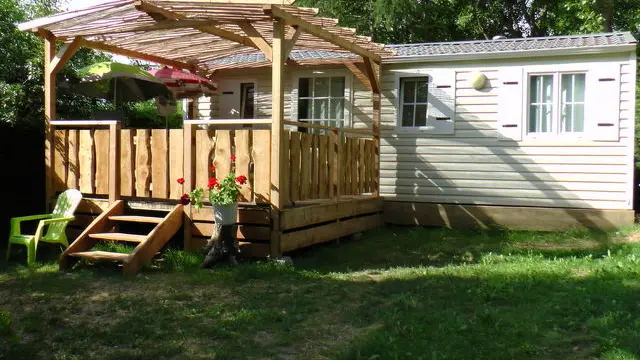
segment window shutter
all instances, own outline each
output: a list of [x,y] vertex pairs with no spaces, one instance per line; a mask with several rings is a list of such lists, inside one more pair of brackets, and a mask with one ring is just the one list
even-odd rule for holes
[[586,100],[587,104],[587,119],[590,138],[597,141],[619,141],[620,97],[620,65],[602,63],[592,69],[587,75],[587,96]]
[[455,70],[446,70],[438,72],[434,72],[431,76],[428,89],[429,93],[428,100],[428,125],[434,128],[428,133],[439,134],[454,134],[455,108],[456,74]]
[[498,99],[498,130],[501,140],[520,141],[522,140],[523,127],[525,123],[523,111],[523,101],[527,101],[524,90],[523,67],[509,67],[501,70],[499,78]]

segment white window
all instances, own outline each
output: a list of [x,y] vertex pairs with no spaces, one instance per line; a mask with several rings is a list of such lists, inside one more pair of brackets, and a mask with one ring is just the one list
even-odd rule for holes
[[298,120],[302,122],[312,122],[322,126],[341,127],[344,125],[345,117],[345,77],[305,77],[298,80]]
[[429,85],[428,77],[405,77],[400,79],[400,123],[402,127],[423,127],[427,125],[429,93],[428,85]]
[[585,129],[585,73],[548,73],[544,74],[529,75],[528,117],[527,132],[534,135],[541,134],[583,133]]

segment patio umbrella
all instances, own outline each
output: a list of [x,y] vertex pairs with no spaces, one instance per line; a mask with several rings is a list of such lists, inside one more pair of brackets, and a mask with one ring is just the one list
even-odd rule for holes
[[205,78],[192,73],[187,72],[172,68],[165,67],[148,71],[169,88],[176,98],[186,98],[199,95],[202,96],[212,95],[217,89],[216,84]]
[[90,65],[80,70],[78,74],[82,81],[74,87],[77,91],[88,96],[112,100],[116,104],[124,102],[148,100],[160,96],[172,98],[172,94],[166,86],[159,80],[149,73],[133,65],[124,64],[115,62],[102,62]]

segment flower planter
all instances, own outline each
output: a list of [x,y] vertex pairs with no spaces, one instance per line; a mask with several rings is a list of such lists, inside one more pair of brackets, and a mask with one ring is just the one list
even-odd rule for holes
[[237,211],[237,202],[226,206],[220,205],[214,205],[214,213],[215,223],[219,225],[233,225],[236,223]]

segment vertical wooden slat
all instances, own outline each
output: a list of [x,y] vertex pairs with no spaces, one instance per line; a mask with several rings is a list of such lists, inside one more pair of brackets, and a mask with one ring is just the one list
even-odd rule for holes
[[310,197],[313,199],[319,199],[319,166],[320,168],[318,151],[319,145],[319,134],[313,134],[311,149],[311,163],[312,167],[311,180],[311,186]]
[[78,130],[69,130],[68,135],[68,151],[67,178],[67,188],[72,189],[79,189],[79,176],[80,178],[79,169],[79,134]]
[[151,171],[150,166],[151,162],[150,141],[150,131],[147,129],[138,129],[136,132],[136,158],[135,181],[136,197],[150,197],[151,195],[150,189],[151,179]]
[[231,135],[230,130],[217,130],[215,136],[216,140],[214,161],[213,162],[216,169],[216,176],[220,182],[225,177],[232,171],[231,166],[232,166],[231,157],[232,153],[231,144]]
[[45,139],[44,151],[45,157],[45,205],[49,207],[49,201],[51,201],[55,191],[54,176],[54,158],[55,154],[54,145],[54,134],[50,122],[56,119],[56,76],[50,63],[54,59],[56,52],[56,41],[52,34],[48,33],[44,40],[44,113],[45,117],[44,121]]
[[290,152],[290,140],[291,134],[286,130],[283,134],[283,140],[281,148],[281,153],[286,160],[280,165],[282,171],[286,174],[285,178],[280,180],[280,184],[281,188],[280,195],[281,201],[286,205],[291,205],[290,190],[291,186],[290,181],[290,169],[291,165]]
[[120,147],[121,155],[120,194],[123,196],[134,196],[135,192],[134,188],[135,182],[135,148],[133,140],[133,130],[129,129],[122,129],[120,132],[121,140]]
[[80,130],[80,146],[79,150],[80,180],[80,191],[85,194],[95,194],[95,166],[94,143],[94,130]]
[[151,157],[152,161],[152,174],[151,178],[152,186],[152,197],[159,199],[167,199],[169,190],[168,181],[169,170],[168,165],[168,143],[167,145],[168,135],[167,130],[161,129],[154,129],[152,132],[152,138],[151,145],[152,153]]
[[360,167],[359,163],[360,157],[359,147],[360,139],[354,138],[352,141],[352,194],[356,195],[360,194],[360,190],[359,181],[360,183],[359,175],[359,171]]
[[339,132],[331,132],[329,135],[328,157],[329,175],[329,194],[328,194],[330,198],[335,198],[338,196],[339,172]]
[[121,171],[120,140],[120,136],[121,124],[118,122],[109,126],[109,176],[108,185],[109,203],[113,204],[116,200],[120,199],[120,177]]
[[94,137],[96,160],[95,187],[96,194],[109,194],[109,151],[110,147],[109,140],[109,130],[99,129],[101,130],[95,130]]
[[286,154],[282,152],[284,136],[284,98],[285,88],[284,79],[286,55],[285,54],[285,24],[284,20],[277,18],[273,23],[272,56],[272,105],[271,153],[270,194],[272,226],[270,245],[270,256],[275,257],[281,255],[281,240],[282,230],[280,224],[280,212],[284,205],[285,197],[281,197],[282,189],[281,184],[283,180],[287,175],[284,169],[283,163],[287,161]]
[[344,176],[342,177],[343,181],[343,185],[342,190],[343,190],[343,194],[348,195],[352,195],[351,188],[351,180],[353,167],[352,165],[353,163],[352,148],[351,144],[352,140],[350,137],[344,137],[344,141],[343,162],[345,166]]
[[[379,195],[380,174],[379,169],[380,140],[380,133],[381,111],[381,96],[379,92],[373,92],[373,112],[372,116],[373,122],[372,121],[373,135],[374,152],[373,164],[374,168],[373,175],[373,179],[374,183],[373,188],[373,192],[375,195]],[[375,72],[377,77],[380,78],[381,66],[375,66]]]
[[[251,159],[250,146],[251,133],[250,130],[235,130],[235,144],[236,166],[235,172],[236,176],[244,175],[249,179],[250,163]],[[253,198],[252,193],[252,184],[249,182],[241,187],[241,196],[240,201],[247,202],[252,201]]]
[[255,203],[269,203],[270,195],[270,172],[271,154],[270,150],[271,146],[271,131],[267,130],[253,130],[253,134],[252,155],[254,167],[253,179],[254,199]]
[[[183,146],[183,177],[185,181],[183,185],[183,189],[184,193],[189,193],[193,188],[195,165],[195,160],[193,155],[195,147],[194,140],[194,126],[189,124],[184,124],[183,129],[183,138],[182,142]],[[192,208],[190,204],[183,207],[183,216],[184,224],[183,229],[184,245],[184,249],[188,251],[194,250],[192,234]]]
[[183,193],[183,186],[177,182],[177,179],[184,178],[184,157],[183,130],[179,129],[170,129],[169,134],[169,198],[174,199],[179,199]]
[[329,176],[328,178],[329,170],[327,160],[327,147],[329,136],[325,135],[319,135],[318,150],[318,162],[319,166],[318,179],[318,197],[321,199],[327,198],[329,191]]
[[293,131],[295,132],[291,132],[290,145],[290,182],[290,197],[291,201],[296,201],[300,200],[301,188],[300,190],[301,184],[300,185],[301,175],[301,133]]
[[[210,136],[209,132],[205,130],[196,130],[195,135],[195,182],[194,187],[207,187],[209,177],[213,175],[209,169],[213,163],[212,159],[212,155],[215,143]],[[208,193],[206,190],[204,198],[208,198]]]
[[68,130],[54,130],[54,192],[62,191],[66,190],[68,157]]
[[369,185],[369,170],[370,172],[369,165],[369,141],[365,139],[363,142],[362,148],[363,158],[363,173],[362,177],[363,181],[362,184],[363,192],[366,193],[370,192]]
[[301,165],[300,170],[300,199],[305,200],[310,199],[311,187],[312,164],[311,149],[313,138],[312,134],[306,133],[301,133],[300,151],[301,155],[300,156]]

